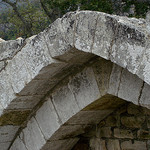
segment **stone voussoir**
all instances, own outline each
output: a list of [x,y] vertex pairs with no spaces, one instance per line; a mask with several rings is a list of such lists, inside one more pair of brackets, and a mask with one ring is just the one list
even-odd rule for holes
[[[65,76],[59,77],[61,72],[65,69],[74,66],[78,64],[89,63],[89,58],[96,56],[112,61],[112,63],[108,62],[108,71],[107,69],[107,65],[99,64],[97,68],[93,66],[91,67],[87,67],[72,77],[68,79],[69,81],[66,85],[54,90],[49,98],[41,107],[37,112],[35,116],[30,119],[27,124],[27,127],[22,130],[19,136],[12,145],[11,149],[36,150],[41,149],[54,133],[65,123],[72,124],[71,119],[74,115],[76,117],[74,123],[80,125],[89,123],[89,119],[83,116],[91,116],[91,124],[95,124],[96,114],[111,114],[112,110],[98,110],[86,111],[82,110],[90,104],[99,99],[107,93],[142,106],[149,108],[149,98],[148,91],[150,82],[149,59],[149,43],[145,20],[116,16],[94,11],[78,11],[69,13],[58,19],[42,32],[24,41],[22,38],[12,41],[4,41],[0,42],[0,116],[8,109],[18,109],[22,110],[27,109],[31,110],[53,87],[58,87],[55,85],[71,73],[69,69]],[[122,119],[122,123],[126,127],[129,120],[134,123],[138,120],[140,125],[144,120],[140,118],[136,120],[128,117]],[[118,141],[112,141],[107,142],[108,149],[120,149]],[[70,141],[70,143],[76,143],[79,139],[70,137],[72,139],[64,140],[58,140],[59,146]],[[81,116],[86,119],[80,124],[78,124]],[[55,142],[48,142],[47,144],[53,146]],[[22,101],[17,106],[17,102],[19,99]],[[111,143],[115,143],[115,147],[111,147]],[[50,127],[55,125],[55,130]],[[100,115],[99,115],[100,119],[105,119]],[[5,149],[9,146],[5,144]],[[45,119],[48,123],[44,124]],[[16,146],[19,141],[20,145]],[[54,75],[58,75],[56,79]],[[144,85],[142,79],[145,81]],[[30,105],[26,103],[29,101]],[[51,115],[46,116],[47,113]],[[50,122],[53,120],[52,125]]]

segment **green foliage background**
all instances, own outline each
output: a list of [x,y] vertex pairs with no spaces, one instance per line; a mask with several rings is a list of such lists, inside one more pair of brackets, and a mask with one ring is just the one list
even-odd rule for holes
[[26,38],[30,36],[38,33],[43,30],[51,23],[56,19],[66,13],[70,11],[76,11],[80,6],[80,10],[89,10],[107,12],[105,13],[123,15],[126,11],[126,13],[130,12],[130,8],[134,5],[135,9],[135,13],[131,14],[129,13],[128,17],[145,17],[146,12],[150,9],[150,1],[140,2],[136,0],[40,0],[44,5],[47,11],[47,14],[41,5],[37,4],[37,0],[34,4],[32,1],[32,3],[28,0],[23,0],[27,3],[23,5],[17,5],[19,11],[26,21],[26,22],[30,24],[32,33],[29,34],[24,27],[23,23],[21,21],[16,15],[12,9],[6,11],[0,14],[0,38],[2,38],[6,40],[12,39],[16,39],[18,37],[22,37]]

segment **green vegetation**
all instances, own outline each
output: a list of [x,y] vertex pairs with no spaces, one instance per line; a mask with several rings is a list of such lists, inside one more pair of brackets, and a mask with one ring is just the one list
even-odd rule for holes
[[38,33],[48,26],[51,23],[59,17],[60,17],[64,14],[70,11],[74,11],[78,9],[80,6],[80,10],[89,10],[100,11],[105,12],[111,14],[126,15],[130,17],[145,17],[146,12],[150,9],[150,1],[140,2],[137,0],[35,0],[37,1],[22,0],[25,3],[21,4],[20,5],[21,0],[13,0],[14,1],[8,0],[3,0],[0,4],[1,6],[1,3],[6,4],[12,8],[0,14],[0,38],[2,38],[6,40],[12,39],[16,39],[18,37],[22,37],[26,38],[33,35]]

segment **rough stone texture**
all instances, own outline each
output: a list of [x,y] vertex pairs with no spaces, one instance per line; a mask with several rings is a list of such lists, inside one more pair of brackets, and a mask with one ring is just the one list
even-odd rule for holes
[[[10,80],[9,76],[6,72],[6,70],[5,72],[4,70],[0,72],[0,93],[1,91],[0,98],[0,105],[4,108],[2,109],[7,108],[7,106],[10,102],[10,101],[16,97],[14,92],[10,83],[11,83]],[[5,91],[9,91],[9,93],[7,92]],[[2,115],[2,111],[0,111],[1,113]]]
[[9,146],[11,143],[12,142],[4,142],[6,143],[1,143],[0,146],[1,149],[4,150],[8,150]]
[[59,116],[60,116],[62,122],[64,123],[79,111],[79,108],[76,102],[76,100],[73,94],[69,88],[67,87],[69,86],[63,86],[63,87],[59,89],[52,94],[53,102],[55,106]]
[[13,139],[19,127],[18,126],[8,125],[6,126],[1,126],[0,129],[0,143],[7,142],[11,142]]
[[[6,72],[9,76],[11,84],[12,82],[12,87],[15,93],[19,93],[31,79],[31,76],[29,71],[25,64],[25,60],[21,52],[17,53],[16,57],[11,60],[8,64],[5,69],[6,69]],[[25,59],[28,60],[30,59]]]
[[137,71],[137,75],[147,83],[150,84],[149,74],[150,72],[149,68],[150,66],[150,51],[149,53],[150,45],[150,41],[149,37],[145,40],[147,40],[147,43],[146,48],[144,52],[143,56],[141,60],[141,63],[138,70]]
[[43,105],[36,113],[36,116],[35,117],[40,128],[45,138],[46,139],[48,140],[52,135],[60,126],[62,124],[59,118],[57,113],[56,112],[54,107],[51,101],[51,99],[48,99]]
[[83,108],[94,101],[95,100],[99,98],[100,98],[100,93],[94,74],[92,68],[88,68],[84,69],[81,73],[78,73],[74,78],[70,80],[69,85],[70,88],[76,99],[78,105],[81,109]]
[[109,83],[108,93],[114,95],[118,96],[116,95],[118,95],[119,84],[120,86],[121,74],[123,69],[117,65],[115,64],[113,64],[112,72],[111,73]]
[[20,138],[18,137],[13,144],[10,149],[11,150],[27,150],[26,146],[24,144]]
[[0,71],[5,67],[5,63],[6,62],[2,61],[0,63]]
[[143,83],[143,81],[136,76],[132,74],[125,69],[122,71],[120,84],[118,93],[118,97],[119,97],[125,100],[128,100],[134,103],[134,104],[138,104],[138,102],[139,98]]
[[[32,78],[34,78],[39,72],[42,68],[53,63],[57,62],[57,61],[52,59],[49,53],[49,50],[46,44],[43,33],[41,33],[35,37],[25,45],[21,51],[22,57],[22,59],[24,59],[26,67],[28,68],[28,72],[30,72]],[[30,52],[29,50],[30,48]]]
[[46,142],[42,133],[35,119],[34,118],[30,118],[32,119],[28,122],[27,127],[28,128],[23,129],[23,130],[20,135],[21,140],[22,140],[27,148],[28,149],[33,150],[37,150],[41,149],[41,148]]
[[144,83],[144,85],[141,96],[140,101],[139,100],[140,105],[144,106],[145,107],[150,108],[150,95],[149,91],[150,89],[150,85],[147,84],[147,83]]
[[[37,150],[41,149],[47,141],[54,135],[59,139],[63,137],[61,133],[66,131],[67,129],[63,129],[65,125],[76,125],[75,129],[71,130],[68,126],[68,134],[74,132],[74,134],[81,134],[82,130],[77,131],[84,124],[88,124],[92,125],[100,121],[109,115],[118,107],[124,104],[112,96],[116,96],[130,102],[149,108],[149,87],[150,81],[149,77],[150,73],[149,68],[149,50],[150,46],[149,37],[149,31],[147,30],[145,20],[116,16],[98,12],[84,11],[70,12],[58,19],[45,30],[37,35],[31,37],[25,40],[19,39],[12,41],[0,41],[0,116],[1,124],[6,126],[0,128],[2,130],[9,125],[22,126],[24,127],[20,135],[21,141],[17,138],[14,142],[20,142],[20,147],[12,146],[13,149],[18,149]],[[141,114],[137,112],[137,108],[133,113],[128,107],[128,110],[122,110],[118,113],[112,124],[113,128],[109,125],[106,127],[111,127],[112,133],[116,132],[115,128],[122,129],[122,127],[136,129],[139,131],[139,137],[137,139],[146,131],[143,126],[149,127],[148,122],[149,112],[141,110]],[[47,142],[51,145],[57,145],[52,149],[59,149],[60,144],[55,144],[67,140],[63,139],[52,142]],[[111,149],[119,149],[117,142],[111,142],[115,144],[113,145],[106,141],[106,145],[110,146]],[[8,148],[11,143],[6,140],[0,146],[4,149]],[[118,135],[114,141],[118,141],[123,135]],[[63,80],[70,82],[64,85]],[[102,58],[113,61],[112,62],[103,60]],[[31,117],[28,116],[32,109]],[[47,97],[51,99],[46,102]],[[95,57],[102,57],[99,60]],[[68,138],[74,137],[72,134]],[[142,79],[146,82],[144,85]],[[133,132],[134,136],[138,134]],[[121,112],[125,111],[126,115]],[[104,120],[107,124],[109,121]],[[70,149],[73,145],[70,144]],[[57,128],[50,128],[52,126]],[[22,119],[20,116],[23,114]],[[122,69],[121,67],[127,68]],[[115,120],[120,120],[116,122]],[[75,142],[70,143],[75,144]]]
[[124,141],[126,142],[122,142],[121,145],[122,150],[131,150],[129,149],[136,150],[147,150],[146,145],[146,143],[142,141],[134,141],[134,143],[131,142],[133,141]]
[[129,130],[124,129],[120,129],[116,128],[115,130],[114,128],[114,137],[119,138],[129,138],[133,139],[134,138],[133,133]]
[[109,59],[110,55],[111,47],[114,37],[115,33],[114,25],[113,25],[116,20],[110,15],[102,13],[99,13],[97,21],[95,34],[94,39],[94,41],[92,49],[92,53],[96,54],[97,55],[103,57],[101,58]]
[[18,51],[22,48],[23,44],[23,39],[21,38],[16,40],[4,41],[0,42],[0,61],[3,60],[5,60],[13,58]]
[[117,140],[109,140],[107,144],[107,149],[110,150],[120,150],[119,141]]
[[75,47],[80,50],[87,52],[92,52],[92,51],[91,47],[92,48],[95,32],[96,25],[98,16],[98,14],[99,13],[90,11],[86,12],[87,11],[83,12],[77,14],[76,23],[75,33],[74,42]]
[[[45,33],[45,39],[47,43],[51,56],[55,58],[59,58],[63,60],[67,60],[71,59],[74,55],[73,56],[73,51],[71,47],[73,45],[74,33],[74,29],[76,18],[76,13],[72,12],[74,13],[69,13],[65,15],[62,19],[58,19],[46,29],[44,35]],[[66,52],[70,54],[65,54]]]

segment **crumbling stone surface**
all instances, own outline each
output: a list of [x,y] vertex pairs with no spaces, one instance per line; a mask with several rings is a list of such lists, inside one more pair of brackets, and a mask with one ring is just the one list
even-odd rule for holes
[[[146,107],[150,109],[149,97],[150,81],[149,59],[150,51],[150,40],[146,20],[116,16],[99,12],[85,11],[69,12],[61,18],[58,19],[46,29],[42,32],[25,40],[20,38],[13,41],[6,41],[0,40],[0,114],[3,125],[10,125],[10,123],[19,126],[23,123],[24,129],[20,128],[14,137],[9,141],[3,142],[0,146],[7,150],[10,147],[15,150],[20,148],[25,149],[32,149],[33,145],[35,150],[47,149],[47,146],[55,146],[58,141],[59,145],[52,149],[57,149],[62,146],[64,149],[67,142],[74,144],[79,140],[72,132],[81,134],[87,126],[95,124],[102,120],[125,102],[120,98],[132,103]],[[122,125],[126,128],[134,128],[139,129],[138,134],[139,137],[148,138],[143,136],[148,130],[140,130],[147,119],[146,115],[143,117],[135,115],[140,113],[135,108],[135,112],[131,112],[131,107],[128,111],[129,116],[120,116],[120,123],[116,117],[106,121],[114,127]],[[68,130],[71,136],[66,140],[59,137],[60,133],[54,134],[58,130],[62,131],[62,126],[67,125],[80,125],[75,128],[80,131]],[[126,129],[124,130],[119,128],[109,132],[111,136],[115,130],[115,137],[125,138],[127,133],[132,140],[132,133]],[[25,113],[21,119],[18,115],[19,124],[12,119],[8,120],[9,116],[14,110],[19,113]],[[116,149],[118,146],[118,139],[113,140],[109,139],[108,149]],[[37,131],[40,136],[35,137]],[[56,138],[53,143],[51,137]],[[72,148],[72,145],[68,145],[68,148]],[[47,121],[51,122],[53,120],[52,124],[47,123]],[[20,145],[16,146],[20,140]],[[29,135],[31,130],[32,137]],[[25,112],[33,112],[31,114]],[[110,146],[114,143],[113,147]],[[34,124],[36,127],[34,130]]]

